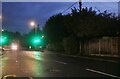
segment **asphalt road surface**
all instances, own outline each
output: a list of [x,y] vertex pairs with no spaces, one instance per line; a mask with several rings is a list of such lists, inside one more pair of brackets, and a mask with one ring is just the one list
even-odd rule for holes
[[4,53],[6,54],[0,56],[1,61],[0,64],[0,68],[2,72],[2,76],[7,75],[13,75],[13,74],[18,76],[19,77],[29,77],[27,76],[36,77],[105,77],[116,78],[120,78],[119,65],[120,64],[114,63],[106,62],[94,60],[93,62],[93,60],[78,58],[73,58],[68,56],[58,55],[60,54],[55,54],[51,52],[47,51],[43,52],[37,51],[8,51]]

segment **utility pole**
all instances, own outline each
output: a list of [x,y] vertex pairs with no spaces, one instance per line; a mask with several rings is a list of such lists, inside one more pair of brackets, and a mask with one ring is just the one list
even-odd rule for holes
[[35,35],[39,34],[38,33],[39,28],[39,24],[37,25],[35,25],[34,29],[35,27]]
[[81,13],[82,10],[82,0],[79,0],[79,7]]
[[39,23],[37,26],[37,33],[39,33]]
[[[120,56],[120,37],[117,37],[118,47],[118,56]],[[118,19],[120,19],[120,0],[118,3]],[[119,31],[118,34],[119,36]]]
[[118,17],[120,20],[120,0],[118,3]]

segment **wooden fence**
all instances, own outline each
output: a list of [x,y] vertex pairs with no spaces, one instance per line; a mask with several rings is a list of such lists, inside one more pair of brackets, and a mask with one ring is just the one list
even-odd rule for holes
[[119,56],[120,54],[120,37],[105,37],[97,39],[92,39],[84,43],[84,50],[85,54],[90,55],[94,55],[109,56]]

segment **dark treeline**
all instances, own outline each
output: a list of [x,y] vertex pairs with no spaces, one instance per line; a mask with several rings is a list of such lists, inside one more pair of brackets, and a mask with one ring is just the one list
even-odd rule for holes
[[72,13],[65,15],[60,14],[62,13],[53,16],[49,18],[45,25],[44,30],[44,31],[46,35],[47,39],[46,39],[51,48],[49,49],[54,50],[65,50],[69,53],[74,53],[74,54],[79,52],[79,44],[80,42],[83,43],[87,40],[88,40],[92,38],[99,38],[103,36],[118,36],[120,32],[120,26],[119,28],[120,22],[120,21],[116,16],[111,13],[106,12],[108,11],[101,12],[103,13],[98,13],[94,10],[91,8],[85,8],[80,11],[79,9],[73,8],[75,9],[71,9]]
[[[11,43],[15,42],[19,43],[22,48],[28,48],[31,44],[31,39],[36,35],[40,36],[40,35],[44,34],[43,33],[39,27],[37,27],[36,30],[35,30],[35,28],[31,29],[31,31],[30,32],[26,34],[22,34],[19,32],[12,32],[5,30],[2,32],[2,36],[7,37],[7,42],[4,44],[2,45],[11,45]],[[35,31],[36,31],[37,31],[37,34],[35,34]]]
[[[111,13],[106,12],[108,11],[101,12],[103,13],[98,13],[94,10],[91,8],[84,8],[80,11],[81,10],[75,8],[70,10],[72,11],[72,12],[66,15],[62,15],[61,13],[51,16],[47,21],[42,31],[38,26],[37,28],[37,33],[40,37],[40,35],[44,35],[45,37],[45,41],[46,41],[48,45],[48,49],[51,50],[60,51],[64,51],[68,53],[69,54],[77,54],[80,52],[82,55],[84,52],[83,48],[84,42],[85,42],[93,38],[100,38],[104,36],[111,36],[109,37],[119,36],[120,34],[120,19]],[[2,32],[2,35],[6,35],[8,38],[9,44],[15,40],[19,40],[20,43],[23,48],[28,48],[31,44],[31,40],[32,38],[35,34],[35,28],[28,33],[29,34],[22,35],[18,32],[9,32],[5,30],[6,31]],[[81,53],[80,50],[80,43],[81,45]]]
[[7,39],[7,41],[5,45],[8,45],[12,43],[10,42],[13,42],[17,40],[21,41],[23,37],[20,32],[12,32],[5,30],[2,32],[2,36],[5,36]]
[[[28,46],[33,46],[32,41],[32,40],[34,37],[44,35],[43,31],[39,28],[39,25],[38,27],[31,29],[30,32],[29,32],[26,34],[22,34],[19,32],[12,32],[5,30],[2,32],[2,36],[6,37],[6,41],[7,40],[3,45],[3,46],[6,45],[10,45],[15,42],[20,43],[18,44],[22,47],[20,48],[27,49],[30,47]],[[44,42],[45,44],[45,41]]]

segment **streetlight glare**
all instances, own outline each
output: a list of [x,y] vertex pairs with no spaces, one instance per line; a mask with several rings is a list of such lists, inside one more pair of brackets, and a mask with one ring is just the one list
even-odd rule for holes
[[35,26],[35,22],[33,21],[31,21],[30,24],[31,26]]
[[2,33],[4,30],[5,29],[2,29]]

